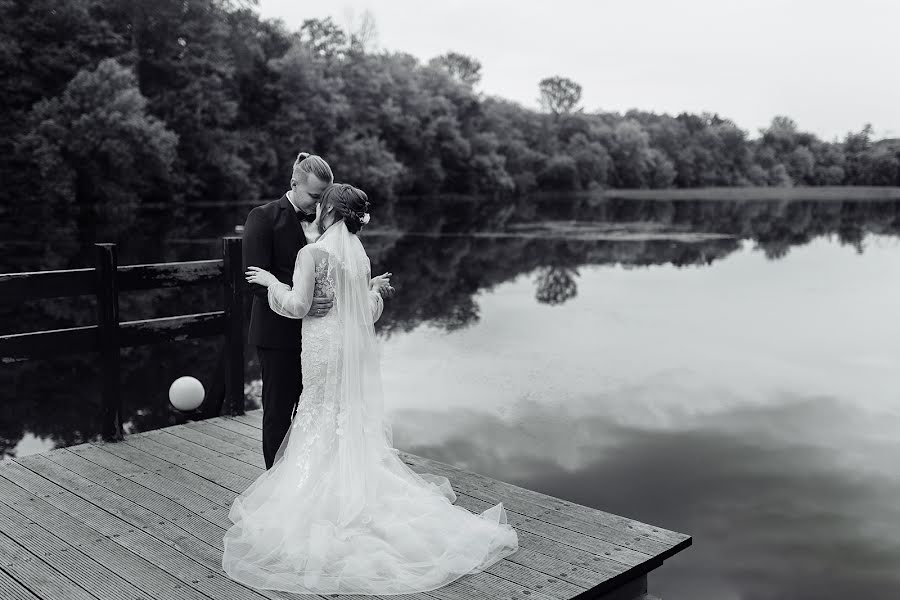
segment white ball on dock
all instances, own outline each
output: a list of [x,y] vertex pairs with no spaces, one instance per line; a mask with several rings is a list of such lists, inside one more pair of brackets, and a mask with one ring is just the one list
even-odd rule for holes
[[171,404],[177,409],[183,411],[191,411],[196,409],[202,402],[205,395],[205,391],[201,382],[196,378],[189,376],[182,376],[173,381],[169,389],[169,396]]

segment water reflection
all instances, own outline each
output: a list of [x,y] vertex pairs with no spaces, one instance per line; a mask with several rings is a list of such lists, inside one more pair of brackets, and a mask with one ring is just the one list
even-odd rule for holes
[[532,296],[535,273],[519,277],[477,297],[482,320],[468,329],[449,334],[427,324],[385,342],[386,391],[394,415],[396,445],[530,488],[695,535],[694,547],[652,577],[652,589],[664,598],[840,599],[900,594],[900,479],[895,466],[900,458],[900,411],[895,398],[900,385],[900,324],[890,316],[900,301],[900,282],[884,275],[896,269],[900,246],[896,238],[865,237],[863,253],[822,238],[773,264],[749,244],[711,268],[687,269],[667,265],[630,271],[600,265],[581,269],[579,296],[563,306],[536,306]]
[[[880,201],[827,202],[599,200],[589,197],[525,199],[512,203],[486,198],[411,198],[389,207],[365,237],[375,270],[391,269],[399,293],[378,325],[383,337],[411,332],[424,323],[452,333],[473,326],[483,318],[478,299],[504,283],[528,276],[535,305],[560,306],[579,299],[583,268],[598,264],[626,270],[653,265],[709,266],[741,250],[748,239],[770,259],[784,258],[792,248],[827,234],[863,253],[865,232],[896,235],[900,229],[900,204]],[[220,238],[242,222],[249,207],[186,206],[144,207],[140,213],[125,206],[120,214],[96,214],[83,207],[74,212],[51,211],[46,203],[25,203],[12,209],[0,228],[4,272],[85,267],[93,263],[93,241],[116,241],[121,264],[214,258],[220,256]],[[77,356],[7,365],[0,372],[5,411],[0,426],[0,454],[11,453],[26,432],[63,446],[89,439],[99,431],[99,393],[94,356]],[[209,339],[124,350],[122,376],[128,427],[137,431],[182,421],[183,416],[172,412],[165,399],[169,381],[190,372],[215,393],[222,387],[217,374],[221,340]],[[83,297],[28,302],[0,308],[0,329],[7,333],[91,324],[95,318],[94,299]],[[211,310],[221,305],[221,290],[213,288],[164,289],[123,294],[119,308],[123,320]],[[258,372],[254,352],[248,348],[247,380],[252,382]],[[46,223],[34,233],[28,224]],[[766,270],[752,277],[768,278]]]
[[[545,492],[692,534],[695,546],[654,575],[650,586],[663,597],[705,599],[845,598],[900,595],[899,441],[900,323],[894,316],[900,303],[900,202],[850,202],[598,200],[590,197],[529,199],[514,204],[466,197],[406,200],[375,217],[380,227],[364,236],[376,272],[392,270],[398,292],[378,325],[384,344],[385,387],[397,446]],[[41,205],[23,207],[0,226],[4,272],[91,266],[93,241],[117,241],[122,264],[217,258],[221,237],[242,222],[249,207],[165,207],[117,217],[49,212]],[[0,454],[20,455],[89,440],[100,432],[99,382],[94,355],[4,365],[1,372]],[[215,394],[221,340],[210,338],[124,350],[122,379],[127,427],[135,432],[184,421],[167,402],[167,385],[179,375],[195,375]],[[34,302],[0,308],[0,330],[12,332],[87,324],[95,318],[92,298]],[[123,320],[211,310],[221,306],[221,291],[213,287],[126,294],[120,308]],[[258,396],[256,356],[249,347],[246,377],[251,397]],[[33,235],[27,226],[40,216],[48,225]]]
[[[900,591],[900,511],[894,501],[900,485],[867,472],[842,468],[834,461],[836,448],[826,452],[819,445],[785,439],[774,440],[751,430],[739,435],[717,429],[721,421],[733,423],[747,416],[745,410],[732,410],[684,429],[653,430],[617,425],[600,413],[561,421],[556,411],[536,405],[519,408],[515,423],[473,412],[435,417],[426,413],[397,414],[407,433],[400,436],[411,452],[480,470],[542,492],[656,524],[691,532],[695,541],[690,551],[669,561],[651,579],[651,590],[667,598],[839,599],[890,596],[889,590]],[[761,423],[773,423],[792,412],[791,427],[808,430],[810,414],[831,421],[856,424],[857,411],[829,400],[818,398],[789,404],[788,412],[775,407],[757,407],[751,416]],[[431,445],[412,430],[450,419],[456,434],[439,445]],[[564,464],[571,456],[537,453],[534,446],[546,451],[554,442],[572,438],[582,459],[574,464]]]

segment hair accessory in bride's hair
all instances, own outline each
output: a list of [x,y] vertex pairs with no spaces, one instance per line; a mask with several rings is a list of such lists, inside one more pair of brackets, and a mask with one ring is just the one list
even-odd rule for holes
[[370,213],[366,212],[365,212],[360,220],[360,222],[364,225],[368,224],[370,220]]

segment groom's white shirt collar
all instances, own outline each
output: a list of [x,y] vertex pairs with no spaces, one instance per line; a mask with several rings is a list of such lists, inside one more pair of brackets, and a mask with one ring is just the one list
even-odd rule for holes
[[299,212],[300,208],[294,203],[293,198],[293,190],[289,189],[285,194],[287,197],[289,201],[295,212]]
[[[301,222],[300,224],[308,244],[316,242],[320,235],[317,222]],[[286,195],[295,213],[300,212],[300,208],[293,202],[293,190],[288,190],[285,195]]]

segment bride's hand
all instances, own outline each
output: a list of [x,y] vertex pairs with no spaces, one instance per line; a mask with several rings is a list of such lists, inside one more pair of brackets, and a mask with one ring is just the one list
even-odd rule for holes
[[266,270],[259,267],[250,266],[245,273],[245,276],[248,283],[255,283],[267,287],[278,281],[274,275]]
[[379,293],[385,299],[392,297],[396,291],[390,284],[390,278],[393,273],[387,272],[383,274],[373,278],[370,281],[370,289]]

